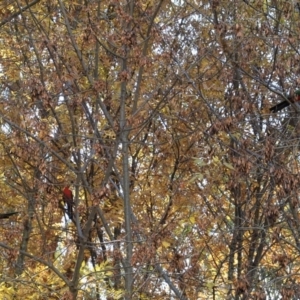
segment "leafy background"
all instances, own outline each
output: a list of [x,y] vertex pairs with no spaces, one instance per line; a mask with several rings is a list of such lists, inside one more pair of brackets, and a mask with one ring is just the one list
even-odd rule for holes
[[[296,104],[276,114],[270,114],[269,107],[294,93],[299,84],[299,38],[300,4],[296,1],[269,0],[261,1],[180,1],[32,0],[2,0],[0,6],[0,130],[0,186],[1,211],[19,213],[1,221],[0,296],[4,299],[299,299],[299,183],[298,108]],[[61,190],[69,183],[73,192],[75,217],[70,221],[65,213]]]

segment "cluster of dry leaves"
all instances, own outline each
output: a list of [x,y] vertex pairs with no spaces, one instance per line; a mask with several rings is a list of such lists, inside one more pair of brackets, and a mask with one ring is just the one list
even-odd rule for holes
[[[18,210],[19,214],[1,222],[0,299],[261,299],[299,299],[300,292],[298,288],[299,244],[299,130],[297,106],[270,116],[269,109],[284,94],[292,93],[299,82],[299,11],[292,1],[263,1],[131,0],[125,1],[63,0],[5,0],[0,3],[0,88],[0,196],[3,212]],[[62,189],[70,183],[74,196],[74,219],[68,220],[62,200]]]

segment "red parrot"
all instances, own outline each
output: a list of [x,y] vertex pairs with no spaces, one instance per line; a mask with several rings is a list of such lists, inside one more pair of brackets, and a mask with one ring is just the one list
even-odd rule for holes
[[65,187],[63,191],[63,199],[64,201],[67,205],[67,213],[70,219],[72,220],[73,216],[73,194],[71,190],[68,188],[70,187],[69,185]]

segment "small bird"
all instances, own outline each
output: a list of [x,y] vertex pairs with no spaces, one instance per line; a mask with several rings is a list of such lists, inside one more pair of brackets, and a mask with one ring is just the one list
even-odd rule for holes
[[285,100],[277,104],[270,108],[270,111],[273,113],[275,113],[281,110],[286,107],[288,107],[291,103],[300,102],[300,90],[296,90],[293,96],[288,96],[287,99],[289,100]]
[[67,213],[70,219],[72,220],[73,218],[73,194],[71,190],[69,188],[70,186],[68,185],[64,188],[63,193],[63,199],[64,201],[67,205]]
[[4,219],[8,218],[13,215],[16,214],[20,213],[18,212],[12,212],[10,213],[0,213],[0,219]]

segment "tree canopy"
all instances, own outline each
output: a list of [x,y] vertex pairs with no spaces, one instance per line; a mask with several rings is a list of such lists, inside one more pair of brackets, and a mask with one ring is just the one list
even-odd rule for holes
[[[300,85],[300,4],[296,1],[266,0],[262,1],[134,0],[3,0],[0,4],[0,186],[1,212],[10,217],[0,220],[0,299],[258,299],[299,299],[300,230],[299,199],[299,106],[295,103],[275,114],[268,110],[275,104],[290,97]],[[72,190],[72,212],[67,206],[62,193],[65,186]]]

